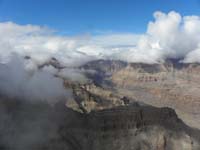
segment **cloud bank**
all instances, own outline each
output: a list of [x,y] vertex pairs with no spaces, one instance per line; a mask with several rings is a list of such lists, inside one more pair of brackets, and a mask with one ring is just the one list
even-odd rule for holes
[[[63,96],[65,92],[62,86],[62,81],[54,76],[58,75],[64,78],[75,81],[87,81],[84,75],[84,71],[73,67],[77,67],[89,61],[100,59],[112,59],[121,60],[129,62],[158,63],[164,62],[167,58],[178,58],[185,63],[200,62],[200,16],[182,16],[178,13],[174,11],[167,13],[157,11],[153,14],[154,20],[148,23],[146,33],[142,34],[126,33],[113,33],[98,35],[65,36],[61,36],[51,29],[35,25],[21,25],[11,22],[4,22],[0,23],[0,83],[0,90],[5,93],[9,91],[14,97],[23,90],[24,95],[35,97],[38,99],[50,99],[50,97],[59,97],[59,94]],[[49,62],[51,66],[48,65]]]
[[5,63],[9,61],[11,55],[14,53],[21,56],[31,56],[33,62],[38,65],[44,63],[53,57],[57,59],[66,66],[78,66],[88,61],[97,59],[101,58],[105,58],[114,54],[112,53],[118,52],[121,47],[129,45],[133,45],[137,41],[138,35],[130,34],[115,34],[111,35],[91,36],[87,35],[75,36],[61,36],[54,34],[53,30],[50,29],[32,25],[20,25],[10,22],[6,22],[4,23],[0,23],[0,38],[1,36],[0,45],[1,49],[0,50],[1,55],[0,56],[0,62]]
[[57,59],[66,66],[78,66],[95,59],[118,59],[130,62],[159,63],[168,58],[182,58],[184,62],[199,62],[200,50],[200,16],[181,16],[178,12],[172,11],[167,14],[159,11],[154,13],[154,20],[149,22],[146,33],[142,34],[126,33],[95,35],[69,36],[60,36],[54,33],[54,31],[50,29],[33,25],[20,25],[10,22],[6,22],[0,23],[0,38],[1,36],[0,45],[0,62],[4,63],[9,61],[11,54],[15,53],[21,56],[31,56],[34,64],[41,64],[53,57]]
[[150,21],[147,27],[147,33],[143,34],[137,43],[136,47],[131,48],[127,51],[121,53],[121,59],[130,61],[131,62],[157,63],[165,61],[165,59],[170,58],[177,58],[182,59],[182,62],[189,63],[196,62],[200,62],[199,57],[200,59],[200,52],[199,48],[200,44],[200,16],[184,16],[182,17],[179,13],[172,11],[167,14],[158,11],[154,13],[154,21]]
[[198,16],[186,16],[182,17],[179,13],[172,11],[167,14],[160,12],[155,12],[154,15],[155,21],[153,22],[149,22],[147,31],[146,35],[142,38],[140,40],[138,44],[138,48],[147,52],[147,55],[152,56],[151,58],[155,61],[165,60],[167,58],[183,58],[184,63],[185,62],[193,62],[200,61],[194,57],[193,58],[193,53],[199,48],[200,38],[200,31],[199,27],[200,23],[200,17]]
[[6,64],[1,64],[0,67],[0,94],[14,99],[14,98],[26,100],[34,100],[47,101],[53,104],[57,102],[62,100],[66,100],[70,95],[70,91],[63,88],[63,82],[60,78],[55,78],[52,73],[46,70],[38,70],[34,72],[31,72],[25,69],[25,63],[29,63],[18,57],[20,56],[13,55],[10,61]]

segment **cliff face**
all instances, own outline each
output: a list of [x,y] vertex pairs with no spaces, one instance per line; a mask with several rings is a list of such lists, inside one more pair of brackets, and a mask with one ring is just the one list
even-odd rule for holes
[[161,108],[161,109],[149,106],[143,106],[136,104],[131,106],[119,107],[112,109],[89,113],[88,122],[89,127],[92,131],[92,137],[94,137],[93,144],[93,149],[101,150],[102,149],[106,149],[134,150],[138,149],[145,150],[155,150],[178,150],[199,149],[199,132],[189,128],[180,120],[177,117],[176,113],[172,109],[166,108]]
[[[64,107],[63,103],[58,103],[53,106],[46,103],[38,102],[25,102],[20,100],[16,101],[16,100],[5,101],[1,99],[1,105],[4,109],[0,115],[1,128],[0,129],[0,146],[2,150],[72,150],[200,150],[200,131],[191,128],[184,124],[177,116],[174,110],[167,108],[157,108],[147,105],[141,105],[137,103],[127,106],[121,106],[109,109],[92,111],[89,113],[79,113],[68,108]],[[6,111],[9,111],[9,117],[4,115]]]
[[[135,63],[130,64],[119,61],[109,61],[100,60],[86,64],[78,69],[85,69],[85,74],[91,81],[83,84],[76,81],[72,81],[62,78],[65,87],[72,90],[72,96],[62,102],[51,104],[45,102],[25,100],[7,97],[0,92],[0,149],[3,150],[200,150],[200,130],[187,126],[199,127],[200,114],[199,95],[199,81],[200,64],[182,64],[170,60],[162,64],[147,64]],[[44,65],[55,65],[59,70],[63,67],[53,58],[50,63]]]
[[175,113],[172,109],[166,108],[158,108],[147,106],[133,105],[131,106],[119,107],[111,109],[99,111],[92,112],[84,116],[84,124],[80,130],[74,127],[68,131],[73,133],[75,139],[78,139],[79,143],[79,149],[91,150],[95,149],[96,150],[136,150],[179,150],[200,149],[199,140],[200,132],[196,130],[191,129],[185,125],[182,121],[178,119]]
[[[113,91],[114,95],[118,95],[121,97],[127,97],[132,100],[136,100],[142,102],[159,107],[169,107],[174,108],[180,117],[189,125],[200,129],[200,86],[199,88],[200,80],[200,64],[187,64],[179,63],[178,60],[168,60],[164,63],[160,64],[153,64],[131,63],[125,63],[118,61],[109,61],[99,60],[98,63],[94,62],[90,62],[82,67],[85,69],[93,69],[97,72],[94,76],[88,76],[93,80],[95,84],[111,91]],[[101,81],[98,85],[95,77],[101,75]],[[105,74],[105,72],[109,72],[109,74]]]

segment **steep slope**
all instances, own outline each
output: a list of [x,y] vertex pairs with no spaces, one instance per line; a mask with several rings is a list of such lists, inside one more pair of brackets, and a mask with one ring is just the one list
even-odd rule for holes
[[200,131],[191,128],[184,124],[177,116],[174,110],[167,108],[157,108],[147,105],[141,105],[137,103],[127,106],[121,106],[113,108],[89,112],[91,113],[79,113],[70,109],[70,108],[65,107],[63,103],[58,103],[53,106],[40,101],[32,102],[21,100],[1,98],[0,104],[1,108],[0,120],[1,124],[0,133],[0,146],[2,150],[72,150],[151,150],[200,150]]
[[[95,84],[97,79],[92,77],[96,76],[101,75],[101,84],[97,85],[110,90],[111,89],[116,93],[122,97],[124,96],[134,100],[140,101],[149,104],[159,107],[170,107],[175,109],[180,117],[189,125],[200,129],[200,86],[199,88],[200,80],[200,64],[185,64],[181,63],[177,60],[168,60],[164,63],[160,64],[126,63],[125,63],[118,61],[110,61],[98,60],[100,61],[90,62],[82,67],[85,69],[94,69],[97,73],[91,77]],[[105,72],[109,72],[109,74],[105,76]]]
[[[188,126],[198,127],[199,117],[199,101],[198,96],[199,92],[199,78],[198,74],[200,70],[199,64],[182,64],[175,61],[169,60],[163,64],[149,64],[133,63],[129,64],[121,61],[109,61],[99,60],[94,62],[90,62],[79,68],[83,70],[86,76],[90,79],[89,82],[84,83],[68,80],[59,76],[55,76],[63,79],[63,85],[72,91],[72,96],[57,103],[51,104],[37,100],[21,99],[4,95],[4,93],[0,93],[0,149],[5,150],[88,150],[183,150],[200,150],[200,130]],[[59,70],[63,69],[57,60],[53,59],[49,63],[45,63],[40,69],[49,65]]]

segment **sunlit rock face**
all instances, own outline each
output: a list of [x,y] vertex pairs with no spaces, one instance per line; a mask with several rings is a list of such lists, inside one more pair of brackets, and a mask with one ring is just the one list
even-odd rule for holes
[[[96,77],[102,76],[98,86],[111,89],[116,94],[130,98],[130,99],[142,102],[159,107],[169,107],[174,108],[180,117],[182,119],[189,125],[200,129],[200,92],[200,86],[199,88],[200,80],[200,64],[196,63],[182,63],[177,59],[167,59],[164,63],[156,64],[132,63],[124,63],[120,61],[108,61],[100,60],[96,62],[90,62],[82,67],[88,69],[94,69],[97,73],[92,76],[88,76],[93,79],[95,83],[98,81]],[[109,71],[109,74],[104,73]]]

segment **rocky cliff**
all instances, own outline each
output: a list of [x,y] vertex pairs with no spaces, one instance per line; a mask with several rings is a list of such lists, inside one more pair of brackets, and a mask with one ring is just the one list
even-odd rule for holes
[[189,127],[186,125],[179,119],[174,110],[167,108],[158,108],[146,105],[135,103],[128,106],[120,106],[108,109],[91,111],[90,113],[80,113],[69,108],[65,107],[63,103],[58,103],[53,106],[43,102],[32,102],[9,99],[10,100],[1,97],[1,105],[0,121],[1,125],[0,132],[0,146],[2,150],[200,150],[200,131]]
[[[88,69],[92,69],[96,71],[96,74],[87,76],[92,79],[96,85],[106,89],[105,91],[113,91],[114,95],[118,95],[122,97],[127,97],[135,102],[135,100],[159,107],[170,107],[176,110],[179,116],[189,125],[200,129],[200,110],[200,86],[199,88],[200,80],[200,64],[191,63],[189,64],[180,63],[177,59],[171,60],[166,61],[165,63],[155,64],[131,63],[127,63],[119,61],[109,61],[99,60],[94,62],[90,62],[81,68]],[[101,80],[96,80],[99,75]]]
[[[56,77],[63,79],[63,85],[73,93],[68,98],[53,104],[36,100],[21,99],[14,97],[8,97],[0,92],[0,149],[5,150],[200,150],[200,131],[199,122],[200,118],[199,91],[199,81],[200,64],[182,64],[175,60],[169,60],[161,64],[126,63],[121,61],[103,60],[99,60],[94,62],[90,62],[77,69],[83,70],[84,75],[88,78],[88,82],[82,83],[65,79],[58,75]],[[38,67],[41,68],[50,65],[61,71],[64,67],[57,60],[52,58],[51,61]]]

